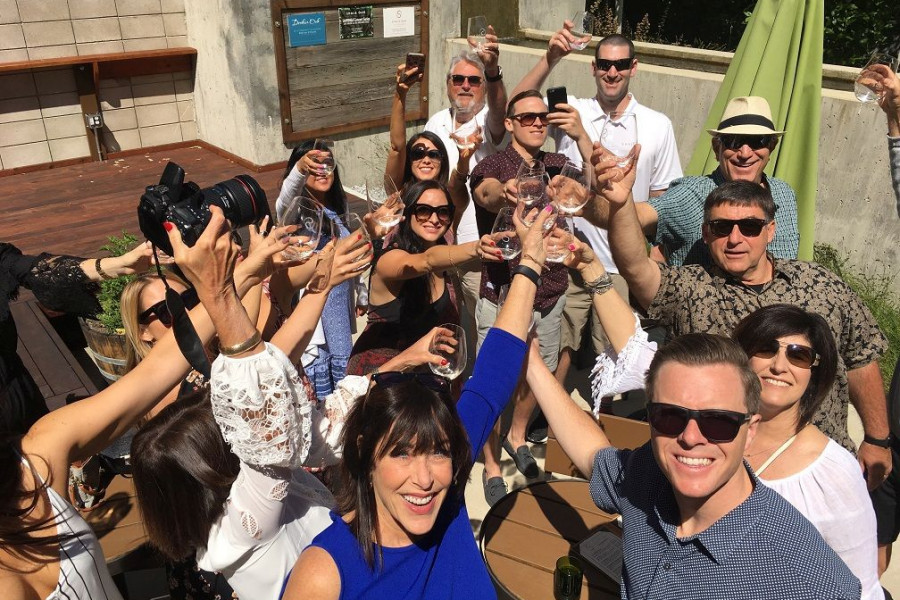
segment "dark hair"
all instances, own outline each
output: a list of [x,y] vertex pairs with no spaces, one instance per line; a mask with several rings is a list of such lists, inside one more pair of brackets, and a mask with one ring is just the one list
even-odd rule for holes
[[629,51],[629,56],[632,60],[635,56],[635,48],[632,40],[621,34],[611,34],[601,39],[595,51],[595,61],[600,58],[600,51],[602,47],[611,46],[627,46]]
[[754,414],[759,413],[761,384],[757,376],[750,367],[748,358],[737,342],[724,336],[702,333],[690,333],[678,337],[661,347],[656,353],[646,374],[645,389],[649,401],[656,401],[656,385],[659,372],[666,363],[674,362],[687,366],[730,365],[738,370],[744,389],[745,406],[748,412]]
[[775,217],[775,204],[769,189],[759,184],[742,180],[740,181],[730,181],[716,187],[707,197],[704,204],[704,222],[709,222],[711,210],[719,205],[728,205],[761,208],[767,221],[773,221]]
[[810,382],[799,401],[800,407],[797,426],[797,431],[809,424],[822,402],[829,392],[836,377],[838,357],[836,345],[831,329],[825,319],[819,315],[789,304],[776,304],[756,310],[738,323],[732,334],[733,339],[739,343],[748,356],[752,357],[756,351],[773,340],[786,336],[801,335],[809,339],[811,346],[819,358],[819,364],[811,368]]
[[412,380],[387,386],[375,385],[366,397],[358,402],[349,413],[344,424],[343,437],[342,485],[336,500],[341,514],[354,513],[349,524],[369,565],[374,565],[375,559],[372,543],[377,543],[378,518],[372,478],[376,462],[384,458],[395,448],[403,449],[413,455],[445,449],[452,462],[453,478],[445,501],[462,502],[465,488],[473,463],[471,443],[456,410],[454,399],[449,392],[439,392]]
[[[335,164],[335,168],[333,174],[334,179],[331,188],[325,193],[324,204],[339,215],[344,215],[347,211],[347,199],[341,181],[337,164]],[[307,141],[293,149],[288,161],[282,180],[286,179],[296,164],[305,154],[314,149],[315,141]]]
[[225,506],[231,487],[239,472],[239,460],[229,449],[214,419],[207,388],[192,396],[169,405],[140,429],[133,439],[131,452],[135,489],[142,511],[145,526],[152,544],[170,559],[179,560],[192,556],[197,549],[205,548],[212,525],[224,514]]
[[525,90],[515,95],[512,99],[508,101],[506,111],[506,118],[510,118],[515,114],[514,109],[516,103],[526,98],[535,97],[540,98],[543,103],[544,97],[540,91],[533,89]]
[[445,146],[441,139],[435,134],[429,131],[423,131],[410,137],[406,145],[405,162],[402,182],[394,182],[400,187],[404,186],[409,183],[416,181],[412,173],[412,165],[411,152],[417,141],[423,138],[431,142],[440,153],[442,158],[438,175],[437,180],[441,184],[446,185],[449,179],[450,167],[448,154]]

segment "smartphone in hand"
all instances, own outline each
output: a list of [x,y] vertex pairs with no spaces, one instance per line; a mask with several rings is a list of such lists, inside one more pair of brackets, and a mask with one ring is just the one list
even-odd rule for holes
[[406,70],[410,70],[414,67],[418,67],[418,73],[424,74],[426,56],[422,53],[407,53],[406,58]]
[[565,86],[561,86],[559,87],[549,88],[547,91],[548,108],[550,113],[557,112],[556,106],[559,104],[568,104],[568,98],[567,91]]

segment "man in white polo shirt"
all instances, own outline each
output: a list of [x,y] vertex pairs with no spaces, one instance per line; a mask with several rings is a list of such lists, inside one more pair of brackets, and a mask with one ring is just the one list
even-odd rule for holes
[[[640,202],[664,193],[672,180],[683,176],[671,122],[665,115],[639,104],[629,90],[630,78],[636,74],[637,66],[633,43],[626,37],[615,34],[603,38],[598,45],[591,67],[598,94],[591,98],[568,97],[568,104],[580,114],[583,128],[572,128],[570,108],[564,104],[559,111],[550,115],[550,136],[556,141],[556,150],[573,160],[583,160],[577,146],[578,129],[584,130],[593,142],[597,142],[610,113],[617,112],[634,113],[637,126],[637,138],[642,148],[637,167],[637,179],[634,189],[635,201]],[[596,352],[602,351],[606,341],[599,321],[591,316],[591,297],[576,275],[570,281],[563,321],[560,361],[556,374],[560,381],[564,381],[571,362],[572,353],[581,345],[581,332],[588,321],[592,322],[593,345]],[[524,89],[540,89],[556,64],[572,50],[571,43],[577,39],[571,32],[572,23],[567,21],[562,29],[552,36],[546,53],[516,87],[513,95]],[[579,237],[588,241],[608,272],[612,274],[617,290],[627,298],[627,288],[612,259],[606,231],[576,217],[575,224]],[[534,442],[544,436],[536,432],[528,438]]]
[[[481,129],[482,142],[470,159],[470,172],[481,160],[505,147],[508,140],[504,123],[507,99],[506,90],[502,80],[502,70],[499,65],[499,47],[493,28],[489,27],[483,50],[474,54],[471,49],[462,51],[451,60],[446,80],[450,107],[431,116],[425,126],[425,130],[436,134],[445,145],[450,165],[455,165],[459,159],[459,150],[451,134],[460,127],[474,119],[476,126]],[[481,275],[480,269],[460,273],[464,297],[464,305],[460,312],[470,347],[475,348],[476,331],[474,323],[474,310],[478,299]],[[457,228],[457,243],[465,243],[479,239],[475,216],[474,204],[470,201]]]

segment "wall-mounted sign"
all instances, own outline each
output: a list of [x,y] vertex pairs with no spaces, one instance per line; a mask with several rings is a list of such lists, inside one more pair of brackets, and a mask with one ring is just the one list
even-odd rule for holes
[[383,9],[384,38],[402,37],[415,35],[415,6],[409,6],[407,7],[392,7]]
[[322,45],[326,44],[325,14],[322,11],[317,13],[296,13],[286,14],[284,18],[287,25],[289,36],[289,47],[297,47]]
[[372,15],[372,5],[361,6],[338,8],[339,19],[340,40],[350,39],[367,38],[374,37],[374,25]]

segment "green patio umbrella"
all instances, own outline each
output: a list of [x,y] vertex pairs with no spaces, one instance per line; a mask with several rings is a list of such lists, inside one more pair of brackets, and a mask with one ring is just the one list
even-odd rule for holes
[[[788,182],[797,194],[800,236],[800,259],[811,260],[813,252],[820,121],[824,19],[824,0],[759,0],[754,10],[707,118],[705,129],[716,128],[729,99],[741,96],[762,96],[769,102],[776,128],[787,131],[766,168],[766,173]],[[718,165],[707,136],[702,135],[687,169],[689,174],[699,175],[711,172]]]

